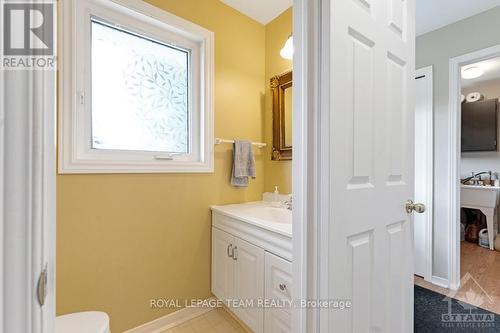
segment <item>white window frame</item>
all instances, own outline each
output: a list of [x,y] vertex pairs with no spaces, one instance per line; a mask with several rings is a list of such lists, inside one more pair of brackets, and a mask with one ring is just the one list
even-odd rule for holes
[[[214,34],[206,29],[139,0],[62,0],[61,9],[62,27],[59,38],[62,42],[59,57],[59,173],[213,173],[213,146],[214,142],[213,127],[213,110]],[[189,154],[168,154],[160,152],[96,149],[91,148],[91,53],[91,20],[92,16],[117,26],[164,43],[177,45],[190,50],[191,58],[190,78],[191,82],[189,143],[190,149]]]

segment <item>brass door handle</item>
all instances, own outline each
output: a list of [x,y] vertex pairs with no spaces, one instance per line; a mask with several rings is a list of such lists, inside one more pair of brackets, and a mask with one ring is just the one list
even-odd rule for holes
[[413,211],[417,213],[424,213],[426,209],[425,205],[421,203],[415,203],[411,200],[408,200],[405,205],[405,208],[408,214],[412,213]]

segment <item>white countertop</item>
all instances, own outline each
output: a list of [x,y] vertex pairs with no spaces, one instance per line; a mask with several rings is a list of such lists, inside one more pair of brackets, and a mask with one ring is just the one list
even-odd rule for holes
[[211,206],[212,211],[222,214],[259,227],[263,229],[277,233],[287,237],[292,237],[292,212],[286,208],[272,207],[269,203],[263,202],[250,202],[241,204],[219,205]]

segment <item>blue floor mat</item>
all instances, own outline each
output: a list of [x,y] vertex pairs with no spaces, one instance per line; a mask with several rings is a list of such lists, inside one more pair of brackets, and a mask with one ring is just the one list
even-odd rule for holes
[[456,332],[460,333],[464,332],[471,333],[500,333],[500,315],[498,315],[483,309],[475,307],[466,303],[457,301],[456,299],[450,299],[443,295],[415,285],[414,292],[414,333],[438,333],[442,332],[447,333]]

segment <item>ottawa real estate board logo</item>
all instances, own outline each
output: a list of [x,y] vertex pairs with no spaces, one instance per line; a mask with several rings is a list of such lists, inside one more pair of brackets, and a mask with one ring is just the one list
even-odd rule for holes
[[1,47],[1,69],[14,70],[54,69],[56,60],[55,51],[55,13],[56,3],[50,0],[30,1],[0,0],[1,18],[2,22],[0,26],[2,30],[0,35],[2,40]]

